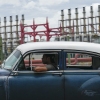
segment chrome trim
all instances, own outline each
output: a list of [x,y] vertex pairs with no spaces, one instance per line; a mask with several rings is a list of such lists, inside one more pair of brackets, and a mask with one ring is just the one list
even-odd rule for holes
[[64,70],[59,70],[57,71],[48,71],[40,72],[28,71],[14,71],[12,72],[24,73],[47,73],[45,74],[50,73],[62,73],[63,71]]
[[82,72],[92,72],[90,73],[95,72],[100,72],[100,70],[86,70],[82,69],[84,70],[77,69],[79,70],[71,69],[67,69],[69,70],[64,70],[64,72],[79,72],[77,73]]

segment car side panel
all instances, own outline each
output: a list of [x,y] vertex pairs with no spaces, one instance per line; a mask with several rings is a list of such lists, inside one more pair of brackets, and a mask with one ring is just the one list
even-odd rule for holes
[[87,71],[82,72],[76,71],[77,72],[71,71],[65,71],[65,100],[75,100],[75,98],[79,100],[79,99],[82,100],[100,100],[100,77],[98,73],[94,72],[87,72],[89,71],[85,72]]
[[0,100],[8,100],[6,99],[7,95],[7,76],[0,76]]
[[27,74],[19,73],[18,76],[9,76],[9,84],[8,82],[9,90],[9,100],[56,100],[54,99],[60,100],[64,100],[64,77],[62,74],[62,76],[54,74],[53,76],[53,74],[39,73],[32,73],[28,74],[30,73]]
[[7,83],[8,81],[7,80],[10,73],[11,72],[5,69],[1,69],[0,67],[0,100],[7,100],[7,98],[8,94],[7,96],[8,90]]

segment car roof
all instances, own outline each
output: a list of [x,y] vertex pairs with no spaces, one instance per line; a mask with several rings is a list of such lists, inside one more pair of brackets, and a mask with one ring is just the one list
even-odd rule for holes
[[100,53],[100,44],[87,42],[77,42],[63,41],[59,41],[55,42],[32,42],[19,45],[16,49],[20,50],[22,53],[23,54],[28,51],[33,50],[42,49],[46,49],[50,50],[55,49],[64,49],[77,50],[81,50],[95,52]]

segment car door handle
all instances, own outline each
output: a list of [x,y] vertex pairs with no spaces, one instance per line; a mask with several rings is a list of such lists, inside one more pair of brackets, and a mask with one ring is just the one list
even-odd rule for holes
[[61,77],[62,73],[54,73],[51,75],[60,75]]

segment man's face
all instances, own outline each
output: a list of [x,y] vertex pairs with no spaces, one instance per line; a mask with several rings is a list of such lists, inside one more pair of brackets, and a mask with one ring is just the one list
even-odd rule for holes
[[48,62],[48,57],[47,57],[44,55],[43,54],[42,60],[43,64],[47,64]]

